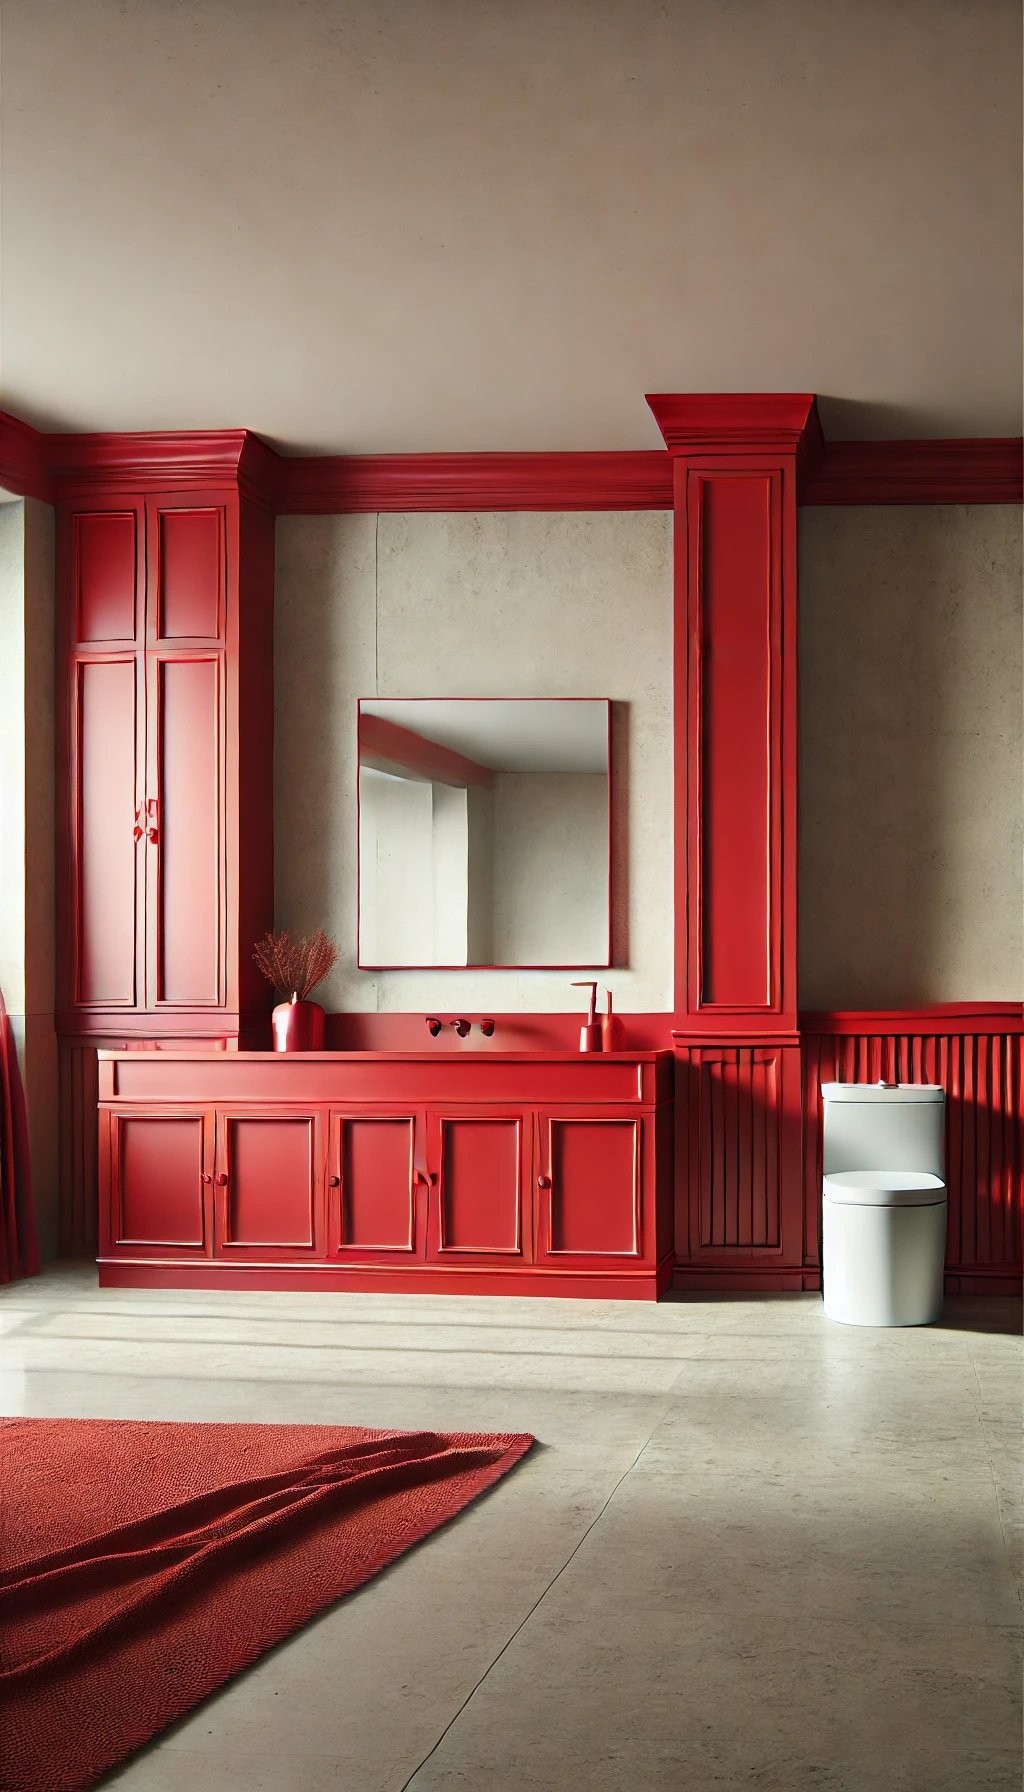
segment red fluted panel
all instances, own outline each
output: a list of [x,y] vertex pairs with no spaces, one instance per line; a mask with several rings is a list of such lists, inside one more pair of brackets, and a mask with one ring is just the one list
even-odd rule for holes
[[946,1091],[946,1173],[949,1195],[947,1281],[952,1290],[1020,1283],[1024,1199],[1024,1141],[1021,1134],[1024,1105],[1024,1040],[1017,1028],[1008,1031],[805,1034],[803,1044],[804,1161],[804,1262],[816,1265],[822,1166],[822,1119],[820,1084],[829,1080],[874,1082],[880,1079],[939,1083]]
[[692,1048],[679,1058],[678,1115],[680,1207],[676,1221],[680,1266],[702,1272],[729,1263],[743,1271],[754,1267],[801,1268],[799,1162],[790,1142],[799,1138],[798,1054],[791,1048],[759,1047]]
[[62,1256],[73,1257],[95,1255],[97,1240],[97,1059],[95,1047],[61,1043],[59,1055],[59,1116],[60,1138],[59,1201],[59,1247]]

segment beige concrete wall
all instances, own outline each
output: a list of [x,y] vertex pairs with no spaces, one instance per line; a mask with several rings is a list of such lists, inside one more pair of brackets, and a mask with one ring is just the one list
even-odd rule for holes
[[40,1246],[45,1256],[56,1255],[58,1172],[58,1076],[54,1019],[54,538],[52,509],[32,499],[0,507],[0,940],[0,983],[9,1009],[27,1105],[33,1191]]
[[356,700],[361,696],[581,696],[614,698],[613,751],[618,967],[609,974],[621,1010],[666,1010],[672,1003],[671,517],[661,512],[640,513],[362,516],[280,519],[277,526],[277,591],[275,633],[275,832],[277,925],[303,930],[323,923],[338,939],[341,961],[323,993],[327,1006],[360,1010],[575,1010],[579,999],[564,972],[359,972],[356,968]]
[[1019,999],[1024,994],[1021,825],[1023,800],[1021,511],[1010,506],[815,508],[800,513],[800,1001],[803,1008],[865,1007],[979,999]]

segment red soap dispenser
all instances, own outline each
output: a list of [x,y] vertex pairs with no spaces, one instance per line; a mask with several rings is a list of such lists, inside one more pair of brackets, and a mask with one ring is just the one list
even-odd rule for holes
[[601,1047],[603,1052],[615,1052],[622,1049],[622,1024],[620,1018],[613,1013],[613,997],[610,988],[606,993],[606,1010],[600,1017]]
[[571,987],[584,987],[590,990],[588,1014],[586,1023],[580,1028],[580,1053],[599,1053],[602,1049],[602,1030],[596,1014],[596,1004],[597,982],[574,981]]

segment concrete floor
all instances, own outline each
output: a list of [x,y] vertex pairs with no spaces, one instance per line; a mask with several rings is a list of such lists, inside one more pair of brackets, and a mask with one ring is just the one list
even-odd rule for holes
[[128,1792],[666,1792],[752,1788],[771,1792],[1019,1792],[1021,1787],[1019,1578],[1022,1568],[1020,1308],[1010,1301],[953,1301],[941,1328],[870,1332],[829,1325],[816,1297],[726,1298],[646,1304],[418,1297],[100,1292],[87,1269],[58,1269],[0,1294],[0,1409],[13,1413],[534,1431],[541,1447],[462,1517],[272,1653],[104,1783]]

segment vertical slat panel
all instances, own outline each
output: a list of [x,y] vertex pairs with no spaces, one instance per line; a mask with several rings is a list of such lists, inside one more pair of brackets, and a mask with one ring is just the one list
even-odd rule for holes
[[721,1242],[728,1247],[736,1247],[741,1241],[739,1229],[738,1195],[739,1113],[739,1088],[741,1069],[736,1056],[730,1053],[722,1066],[722,1127],[720,1137],[720,1148],[723,1164],[723,1208]]
[[749,1241],[754,1239],[754,1219],[756,1204],[754,1177],[754,1132],[759,1109],[752,1064],[742,1065],[738,1093],[739,1109],[737,1197],[738,1240]]
[[777,1062],[773,1060],[762,1066],[762,1097],[767,1126],[766,1157],[766,1174],[764,1186],[764,1215],[762,1244],[776,1249],[781,1243],[779,1127],[778,1105],[780,1096]]
[[992,1169],[990,1092],[991,1088],[991,1037],[980,1037],[977,1041],[975,1104],[976,1157],[974,1178],[976,1211],[976,1260],[979,1264],[992,1262],[991,1239],[991,1173]]
[[962,1095],[963,1146],[962,1163],[962,1223],[961,1246],[963,1253],[962,1262],[973,1264],[978,1262],[977,1244],[978,1240],[978,1207],[979,1193],[977,1167],[977,1090],[978,1038],[968,1035],[963,1039],[964,1053]]

